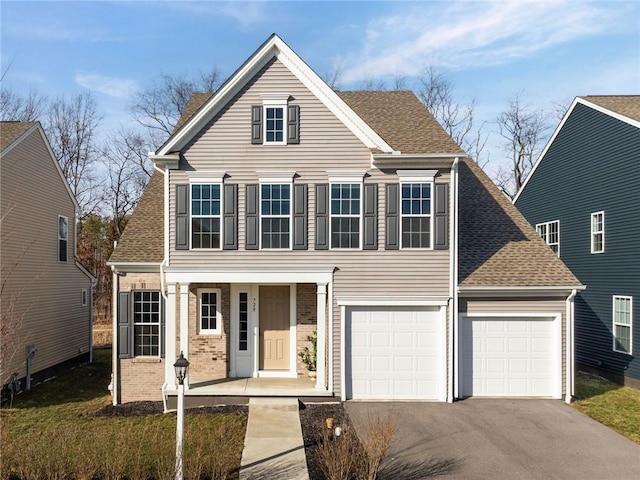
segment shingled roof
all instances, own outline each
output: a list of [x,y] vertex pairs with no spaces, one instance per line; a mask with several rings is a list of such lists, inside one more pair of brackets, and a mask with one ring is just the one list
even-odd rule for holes
[[539,236],[515,206],[504,196],[490,179],[475,162],[469,159],[463,159],[459,166],[459,285],[469,287],[504,287],[579,286],[580,282]]
[[38,124],[38,122],[30,122],[8,121],[0,121],[0,151],[2,151],[9,146],[32,127]]
[[585,96],[580,98],[587,101],[637,121],[640,121],[640,95],[624,95],[614,96],[610,95],[608,96]]

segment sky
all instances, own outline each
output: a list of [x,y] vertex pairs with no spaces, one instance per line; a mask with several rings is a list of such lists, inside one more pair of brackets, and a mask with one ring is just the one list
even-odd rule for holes
[[[340,90],[361,89],[367,79],[380,78],[392,83],[397,76],[404,77],[408,89],[417,86],[417,77],[429,65],[451,82],[455,99],[461,103],[475,102],[476,123],[486,122],[484,129],[490,137],[486,153],[491,156],[488,170],[497,168],[504,154],[500,149],[495,119],[507,106],[509,99],[520,92],[529,107],[551,109],[558,103],[568,106],[575,96],[640,94],[640,1],[373,1],[297,1],[201,2],[179,1],[0,1],[0,61],[3,87],[22,94],[32,87],[52,98],[91,90],[97,102],[103,133],[133,123],[129,109],[133,95],[156,84],[162,74],[183,74],[194,76],[217,67],[226,79],[274,32],[278,34],[310,67],[323,77],[340,65]],[[556,113],[551,114],[554,127],[560,121]]]

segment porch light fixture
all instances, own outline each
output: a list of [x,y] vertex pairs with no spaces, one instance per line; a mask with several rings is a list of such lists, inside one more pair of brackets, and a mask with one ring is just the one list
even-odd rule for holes
[[188,373],[189,362],[184,356],[183,352],[181,351],[180,356],[174,364],[175,373],[178,384],[177,409],[176,447],[175,480],[183,480],[183,463],[182,459],[183,443],[184,417],[184,381]]

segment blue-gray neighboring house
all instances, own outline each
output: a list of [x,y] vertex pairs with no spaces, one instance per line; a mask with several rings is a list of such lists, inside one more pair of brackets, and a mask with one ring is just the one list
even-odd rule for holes
[[588,96],[575,98],[513,202],[564,262],[587,288],[579,293],[575,302],[576,331],[575,336],[576,361],[581,369],[597,373],[629,386],[640,389],[640,96]]

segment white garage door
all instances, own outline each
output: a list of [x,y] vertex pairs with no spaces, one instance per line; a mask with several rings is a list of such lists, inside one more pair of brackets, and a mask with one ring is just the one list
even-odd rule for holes
[[437,308],[381,307],[353,307],[346,310],[346,363],[345,382],[347,399],[444,399],[445,346],[444,327],[445,318]]
[[561,393],[560,376],[561,378],[559,320],[547,317],[533,318],[480,318],[463,318],[461,331],[462,345],[462,396],[530,396],[559,397]]

